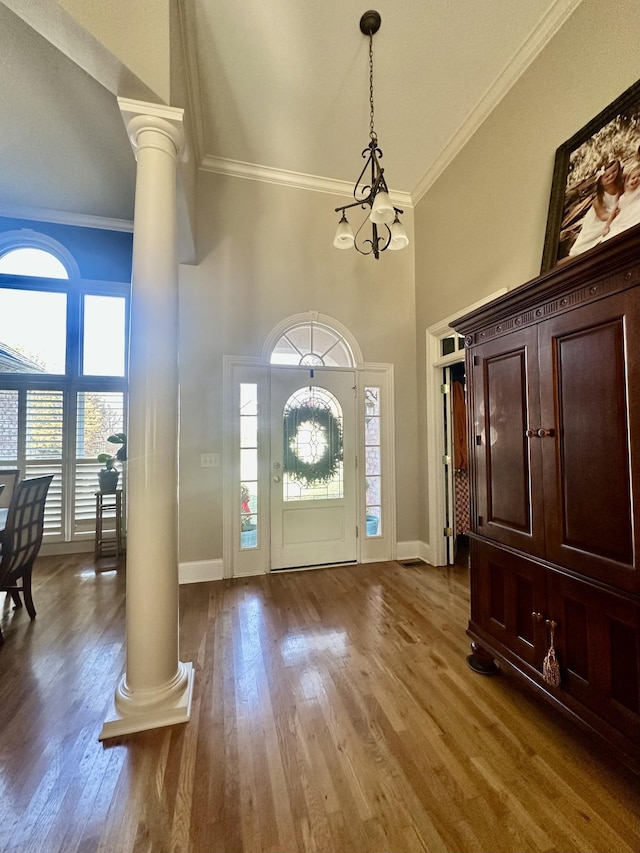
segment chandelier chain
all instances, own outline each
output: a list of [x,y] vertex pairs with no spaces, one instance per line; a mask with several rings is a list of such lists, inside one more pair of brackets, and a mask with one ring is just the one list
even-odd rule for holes
[[374,127],[374,103],[373,80],[373,48],[372,46],[373,36],[371,32],[369,34],[369,71],[370,105],[370,138],[373,142],[377,142],[377,136]]
[[[377,11],[371,10],[363,14],[360,20],[360,32],[369,38],[369,100],[370,106],[369,145],[361,152],[365,162],[352,190],[354,201],[335,208],[336,212],[341,214],[333,244],[338,249],[353,248],[362,255],[373,255],[377,261],[381,253],[388,249],[396,251],[407,247],[409,241],[399,217],[404,211],[392,203],[381,163],[382,152],[379,147],[374,124],[374,81],[373,36],[380,29],[381,17]],[[371,209],[354,235],[346,213],[356,208]],[[363,229],[368,222],[371,227],[371,237],[361,236]]]

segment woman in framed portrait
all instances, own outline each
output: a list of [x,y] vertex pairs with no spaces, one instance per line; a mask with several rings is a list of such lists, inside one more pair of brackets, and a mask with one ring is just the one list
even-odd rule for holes
[[619,198],[616,208],[608,226],[605,230],[602,240],[607,240],[640,223],[640,162],[625,171],[625,181],[624,192]]

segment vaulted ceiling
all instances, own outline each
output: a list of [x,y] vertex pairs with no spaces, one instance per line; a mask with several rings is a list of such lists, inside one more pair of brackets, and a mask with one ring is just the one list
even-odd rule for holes
[[[351,0],[267,0],[179,0],[195,129],[194,150],[202,168],[259,179],[320,188],[349,190],[362,168],[361,152],[369,142],[368,40],[359,30],[359,20],[366,7]],[[383,22],[374,39],[375,124],[391,190],[409,194],[415,204],[581,0],[565,0],[375,0]],[[133,210],[135,166],[114,93],[28,24],[20,9],[34,6],[23,0],[0,1],[0,117],[0,211],[40,208],[129,220]]]

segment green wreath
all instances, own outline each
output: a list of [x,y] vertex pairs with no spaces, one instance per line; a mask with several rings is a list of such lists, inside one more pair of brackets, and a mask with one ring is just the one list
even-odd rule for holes
[[[284,445],[283,450],[283,470],[292,479],[304,485],[310,486],[316,484],[329,482],[337,472],[343,457],[342,434],[341,425],[328,408],[310,405],[290,406],[285,412],[283,418]],[[299,457],[292,445],[300,427],[303,423],[311,423],[326,434],[326,447],[321,457],[316,462],[306,462]]]

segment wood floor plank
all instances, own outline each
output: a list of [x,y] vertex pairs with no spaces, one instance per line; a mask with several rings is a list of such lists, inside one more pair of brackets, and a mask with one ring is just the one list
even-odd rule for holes
[[0,609],[0,622],[6,641],[0,652],[0,850],[4,853],[389,853],[636,853],[640,850],[640,780],[608,756],[605,751],[505,673],[490,679],[467,668],[468,570],[464,567],[403,566],[394,562],[196,584],[180,588],[180,659],[193,662],[195,678],[191,723],[98,743],[124,663],[125,562],[107,572],[87,555],[39,559],[34,576],[35,622],[6,602]]

